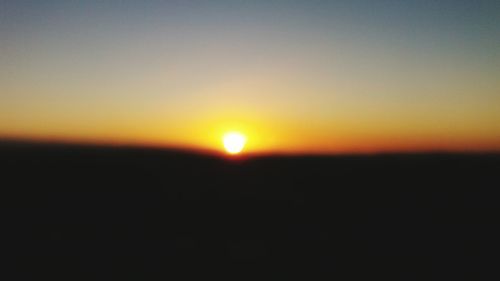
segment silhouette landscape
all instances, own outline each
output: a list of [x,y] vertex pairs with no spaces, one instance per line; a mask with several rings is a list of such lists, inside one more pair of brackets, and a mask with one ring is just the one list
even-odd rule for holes
[[73,280],[104,279],[119,277],[128,279],[214,276],[240,279],[251,278],[318,278],[323,277],[356,280],[377,276],[434,280],[489,276],[491,263],[488,257],[498,250],[498,196],[500,156],[495,154],[434,154],[350,156],[272,156],[231,159],[218,155],[198,154],[182,151],[127,147],[116,147],[4,142],[0,147],[2,179],[2,228],[6,243],[3,252],[11,257],[9,262],[23,265],[17,276],[21,279],[39,276],[57,276]]

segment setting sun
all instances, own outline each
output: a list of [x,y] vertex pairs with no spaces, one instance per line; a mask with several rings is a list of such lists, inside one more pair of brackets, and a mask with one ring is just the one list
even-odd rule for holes
[[230,133],[226,133],[223,137],[223,142],[225,150],[230,154],[236,154],[240,153],[243,149],[246,143],[246,137],[242,134],[238,132],[228,132]]

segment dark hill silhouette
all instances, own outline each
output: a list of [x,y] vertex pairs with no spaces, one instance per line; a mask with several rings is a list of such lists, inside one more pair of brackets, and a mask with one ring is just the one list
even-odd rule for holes
[[499,219],[500,156],[492,154],[436,154],[310,157],[248,157],[234,161],[221,157],[169,150],[3,142],[0,146],[2,233],[2,252],[8,256],[7,268],[15,269],[18,280],[62,277],[67,280],[137,280],[223,277],[234,279],[288,279],[292,277],[308,280],[326,279],[355,280],[380,277],[407,280],[453,280],[489,278],[498,264],[490,256],[499,253]]

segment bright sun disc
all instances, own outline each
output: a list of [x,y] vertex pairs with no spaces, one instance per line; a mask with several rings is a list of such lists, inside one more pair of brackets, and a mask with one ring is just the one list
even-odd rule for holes
[[244,147],[246,142],[246,138],[243,134],[236,132],[232,132],[225,134],[223,137],[223,143],[225,148],[228,153],[233,154],[237,154],[241,152]]

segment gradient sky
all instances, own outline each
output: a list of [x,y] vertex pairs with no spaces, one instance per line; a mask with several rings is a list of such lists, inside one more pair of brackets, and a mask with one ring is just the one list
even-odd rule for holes
[[447,150],[460,151],[483,150],[500,150],[500,1],[423,0],[309,1],[71,1],[0,1],[0,137],[5,137],[144,144],[220,149],[220,136],[227,130],[238,130],[248,134],[248,151],[323,153]]

